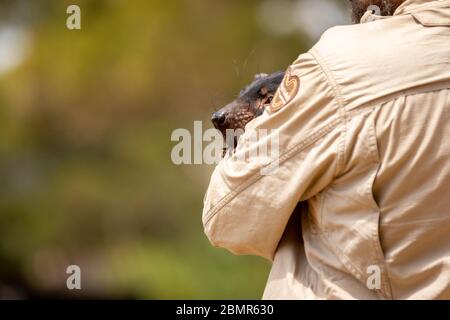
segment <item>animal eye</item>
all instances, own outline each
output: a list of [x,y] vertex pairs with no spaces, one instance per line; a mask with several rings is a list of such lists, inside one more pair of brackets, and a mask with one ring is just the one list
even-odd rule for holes
[[271,95],[269,96],[267,96],[264,101],[263,104],[270,104],[272,102],[273,96]]

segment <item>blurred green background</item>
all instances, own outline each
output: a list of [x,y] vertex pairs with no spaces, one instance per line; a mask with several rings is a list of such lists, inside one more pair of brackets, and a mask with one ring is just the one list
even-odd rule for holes
[[[193,129],[193,120],[202,120],[204,129],[210,127],[209,118],[212,112],[233,99],[243,85],[251,81],[255,73],[283,70],[301,53],[307,50],[327,27],[348,22],[344,1],[310,0],[306,1],[272,0],[259,1],[217,0],[91,0],[79,1],[11,0],[0,3],[0,298],[98,298],[177,299],[260,298],[270,267],[269,263],[255,257],[236,257],[223,250],[211,247],[203,233],[201,218],[203,196],[212,170],[212,166],[174,165],[169,157],[174,144],[169,138],[175,128]],[[66,289],[66,267],[72,264],[80,265],[82,272],[82,291]],[[66,8],[71,3],[81,7],[81,30],[68,30]]]

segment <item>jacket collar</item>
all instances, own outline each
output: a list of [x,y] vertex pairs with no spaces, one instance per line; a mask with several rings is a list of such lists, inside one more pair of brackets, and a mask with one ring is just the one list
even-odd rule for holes
[[[446,25],[448,22],[450,25],[450,0],[406,0],[395,11],[393,16],[403,15],[408,14],[412,14],[416,19],[421,16],[425,16],[429,19],[439,19],[440,23]],[[372,21],[385,19],[391,16],[382,16],[374,14],[372,11],[367,11],[361,19],[360,23],[366,23]],[[439,10],[439,8],[446,9],[448,10]]]
[[401,4],[396,10],[393,16],[406,14],[421,7],[425,5],[430,5],[441,1],[436,0],[432,1],[428,0],[407,0]]

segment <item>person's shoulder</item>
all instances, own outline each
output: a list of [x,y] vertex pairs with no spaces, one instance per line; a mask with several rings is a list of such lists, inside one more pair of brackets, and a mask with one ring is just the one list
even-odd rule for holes
[[331,63],[338,63],[350,60],[357,62],[361,60],[369,62],[373,59],[377,61],[382,57],[390,56],[393,50],[414,49],[415,43],[421,42],[420,33],[420,29],[411,17],[407,16],[402,16],[388,17],[365,23],[332,27],[325,32],[311,50]]
[[356,24],[354,25],[350,25],[338,26],[331,28],[324,32],[320,39],[310,51],[315,52],[325,58],[334,56],[336,61],[341,61],[351,59],[358,59],[360,57],[368,58],[373,50],[379,47],[379,43],[372,38],[378,36],[375,34],[368,24]]
[[319,45],[336,43],[343,40],[347,40],[350,38],[361,35],[364,32],[365,26],[361,24],[353,24],[351,25],[341,25],[330,28],[325,31],[320,38],[316,46]]
[[[402,17],[401,19],[385,19],[361,24],[338,26],[328,29],[310,51],[310,52],[321,65],[335,75],[336,81],[348,79],[353,76],[377,72],[382,68],[388,66],[395,68],[398,64],[399,56],[407,56],[409,50],[413,49],[411,44],[405,44],[404,36],[409,37],[402,28],[405,24]],[[361,77],[367,80],[367,77],[363,76]]]
[[[425,28],[421,24],[417,23],[411,15],[400,15],[367,22],[362,24],[334,27],[326,31],[310,51],[316,62],[320,66],[332,84],[338,88],[341,96],[345,99],[347,104],[352,104],[349,108],[363,105],[375,99],[397,92],[401,92],[405,88],[413,87],[423,83],[435,81],[435,77],[447,57],[448,47],[443,44],[440,38],[435,36],[435,31]],[[430,52],[433,52],[434,59],[430,60]]]

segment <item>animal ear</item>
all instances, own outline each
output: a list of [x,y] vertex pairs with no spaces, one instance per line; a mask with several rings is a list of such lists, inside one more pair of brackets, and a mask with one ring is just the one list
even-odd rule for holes
[[261,74],[257,74],[254,76],[254,80],[258,80],[268,76],[268,74],[264,73],[259,73]]
[[265,96],[267,95],[269,91],[267,87],[268,86],[263,86],[260,90],[260,94],[264,96]]

